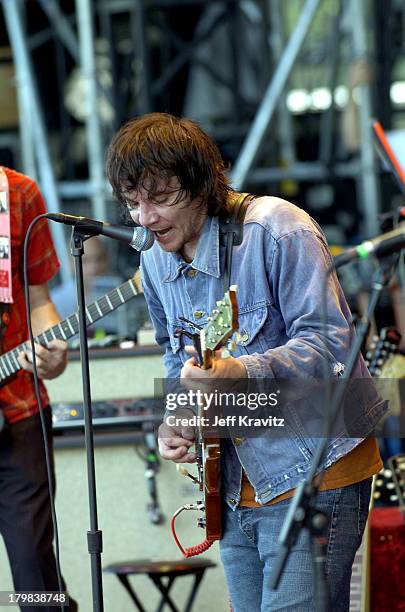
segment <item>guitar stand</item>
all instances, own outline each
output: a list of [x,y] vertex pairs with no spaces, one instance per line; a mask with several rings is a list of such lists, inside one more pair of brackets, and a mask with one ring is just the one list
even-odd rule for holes
[[97,507],[93,431],[91,399],[86,317],[86,311],[84,289],[82,258],[84,251],[83,244],[89,237],[73,226],[71,240],[71,254],[74,258],[78,311],[80,351],[83,392],[84,428],[85,438],[89,503],[90,531],[87,532],[88,550],[91,560],[92,594],[94,612],[104,612],[103,599],[101,562],[102,542],[102,532],[98,530]]

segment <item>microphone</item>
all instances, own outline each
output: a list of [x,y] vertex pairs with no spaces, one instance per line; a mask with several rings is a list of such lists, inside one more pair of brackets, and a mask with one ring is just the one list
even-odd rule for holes
[[402,223],[398,228],[389,232],[383,234],[373,239],[363,242],[359,245],[348,249],[338,256],[334,257],[334,264],[335,268],[345,264],[355,259],[359,258],[363,259],[373,255],[380,257],[391,254],[405,248],[405,223]]
[[51,220],[68,225],[74,226],[80,229],[84,234],[91,235],[103,235],[115,239],[120,240],[128,244],[137,251],[142,251],[147,250],[152,247],[154,240],[153,234],[149,229],[142,227],[130,227],[111,224],[95,220],[90,218],[60,213],[47,213],[46,217]]

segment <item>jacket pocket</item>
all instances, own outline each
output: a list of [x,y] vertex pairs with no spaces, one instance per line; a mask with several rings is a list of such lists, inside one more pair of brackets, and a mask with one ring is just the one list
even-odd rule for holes
[[250,307],[240,308],[238,317],[239,327],[236,337],[236,342],[239,354],[251,354],[257,352],[263,353],[274,346],[274,340],[269,319],[269,313],[267,304],[263,302]]

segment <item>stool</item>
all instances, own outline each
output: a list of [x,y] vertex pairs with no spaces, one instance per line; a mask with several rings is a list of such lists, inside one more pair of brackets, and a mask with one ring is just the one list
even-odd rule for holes
[[[146,612],[129,581],[128,576],[138,574],[147,574],[161,594],[162,596],[156,612],[161,612],[166,604],[168,605],[173,612],[180,612],[168,594],[176,578],[192,574],[194,575],[195,579],[183,612],[190,612],[199,586],[204,574],[205,570],[216,566],[216,564],[208,560],[191,558],[178,561],[156,561],[142,560],[123,562],[111,564],[104,568],[104,571],[115,574],[127,591],[135,605],[140,612]],[[167,578],[166,584],[163,582]]]

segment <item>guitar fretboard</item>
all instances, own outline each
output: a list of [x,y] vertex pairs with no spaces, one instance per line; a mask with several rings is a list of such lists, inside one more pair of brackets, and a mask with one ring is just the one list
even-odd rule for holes
[[[131,279],[112,290],[94,302],[86,306],[86,325],[90,325],[121,306],[140,293],[133,279]],[[79,321],[77,312],[35,337],[35,342],[46,347],[50,341],[54,339],[68,340],[79,332]],[[20,353],[30,349],[30,343],[27,341],[17,346],[0,357],[0,384],[18,372],[21,368],[17,358]]]

